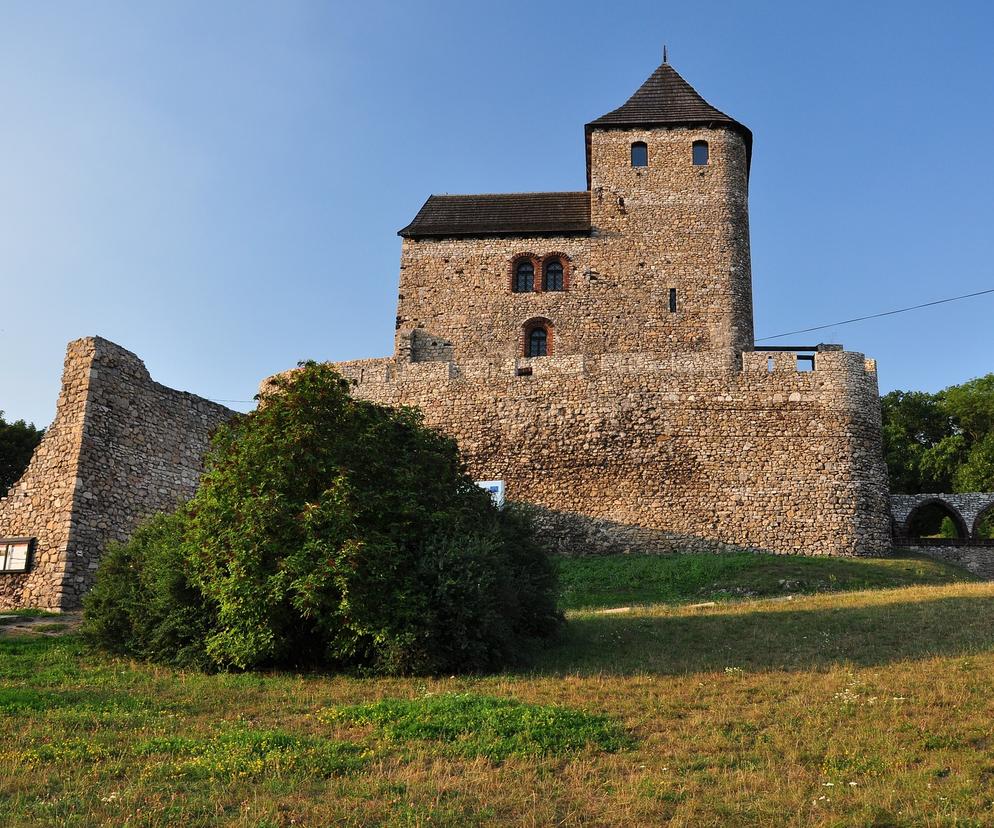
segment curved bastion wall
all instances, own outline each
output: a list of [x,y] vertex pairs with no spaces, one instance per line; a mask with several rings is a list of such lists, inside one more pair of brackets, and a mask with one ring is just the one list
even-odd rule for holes
[[24,474],[0,501],[0,537],[31,537],[33,547],[27,572],[0,572],[0,608],[33,607],[60,610],[77,608],[92,579],[101,555],[109,542],[126,540],[143,517],[171,508],[194,493],[211,432],[236,412],[200,397],[154,383],[139,357],[106,339],[91,337],[69,342],[55,419],[45,433]]
[[875,363],[854,352],[828,351],[816,353],[813,371],[801,371],[793,352],[742,352],[740,369],[728,371],[726,353],[705,351],[687,354],[636,353],[552,356],[532,359],[415,362],[391,358],[363,360],[335,365],[353,383],[355,395],[383,404],[419,406],[428,422],[455,437],[475,479],[505,480],[507,499],[534,504],[546,531],[560,551],[567,554],[648,551],[715,551],[742,549],[825,555],[881,554],[891,547],[887,474],[880,447],[880,412]]

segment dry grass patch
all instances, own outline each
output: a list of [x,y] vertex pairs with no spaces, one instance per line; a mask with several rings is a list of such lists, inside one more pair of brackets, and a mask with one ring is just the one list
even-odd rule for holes
[[[442,679],[373,679],[287,674],[206,675],[157,668],[89,653],[77,639],[12,638],[0,646],[0,825],[366,825],[981,826],[994,822],[994,584],[959,584],[721,604],[715,607],[655,606],[613,615],[573,612],[563,638],[535,655],[535,669],[525,673]],[[579,722],[626,739],[621,747],[589,739],[574,750],[458,750],[461,741],[497,745],[526,733],[576,734]],[[567,711],[575,720],[541,724],[550,711]]]

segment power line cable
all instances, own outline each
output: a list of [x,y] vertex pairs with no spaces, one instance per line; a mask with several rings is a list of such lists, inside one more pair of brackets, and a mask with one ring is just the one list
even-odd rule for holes
[[[994,293],[994,288],[942,299],[903,308],[853,318],[833,323],[821,325],[756,339],[755,342],[760,342],[834,327],[857,322],[894,315],[910,311],[943,304],[984,295]],[[252,403],[257,400],[221,399],[207,398],[214,402]]]
[[798,334],[816,331],[866,320],[889,316],[927,307],[938,305],[973,297],[994,293],[994,288],[933,301],[912,306],[854,318],[833,323],[796,330],[776,335],[768,336],[756,339],[756,343]]

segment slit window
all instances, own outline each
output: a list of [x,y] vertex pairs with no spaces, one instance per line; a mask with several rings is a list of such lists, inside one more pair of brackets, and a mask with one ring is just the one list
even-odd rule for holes
[[564,271],[563,264],[557,260],[553,260],[546,263],[544,271],[543,290],[548,291],[562,291],[564,288]]
[[631,145],[631,167],[648,167],[648,151],[646,142],[636,142]]
[[698,166],[704,166],[709,164],[709,149],[707,141],[695,141],[692,145],[692,153],[693,165]]
[[677,288],[670,288],[668,295],[668,302],[669,312],[674,313],[677,311]]
[[516,265],[513,286],[513,292],[519,293],[532,292],[534,287],[534,265],[529,261],[522,261]]
[[544,326],[539,326],[532,329],[528,334],[527,349],[527,357],[543,357],[547,355],[548,351],[548,333]]

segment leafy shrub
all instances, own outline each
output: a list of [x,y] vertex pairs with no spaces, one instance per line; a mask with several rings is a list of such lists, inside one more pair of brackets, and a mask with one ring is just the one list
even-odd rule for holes
[[512,661],[528,638],[551,634],[557,627],[554,566],[538,542],[526,514],[512,507],[500,512],[466,474],[453,440],[425,426],[417,410],[388,408],[350,397],[347,383],[328,366],[311,363],[277,380],[254,412],[218,430],[196,495],[173,515],[156,517],[104,558],[86,605],[87,630],[108,648],[147,659],[220,668],[302,664],[365,668],[380,672],[419,673],[492,669]]
[[86,596],[84,630],[108,650],[147,660],[167,662],[177,666],[206,668],[212,666],[205,649],[205,639],[216,624],[216,610],[190,581],[188,561],[185,556],[184,536],[190,517],[187,507],[182,507],[174,513],[155,515],[136,530],[128,544],[113,544],[102,558],[94,586]]

